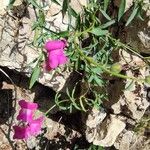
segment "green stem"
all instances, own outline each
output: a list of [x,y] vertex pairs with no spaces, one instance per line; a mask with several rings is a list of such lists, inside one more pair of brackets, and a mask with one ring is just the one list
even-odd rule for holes
[[144,79],[132,77],[126,76],[122,74],[116,73],[109,70],[101,63],[98,63],[92,59],[92,58],[85,55],[84,54],[81,49],[80,50],[78,46],[76,46],[76,48],[81,56],[86,60],[89,62],[91,62],[89,63],[99,67],[105,72],[113,76],[119,77],[120,78],[133,80],[139,82],[144,82]]

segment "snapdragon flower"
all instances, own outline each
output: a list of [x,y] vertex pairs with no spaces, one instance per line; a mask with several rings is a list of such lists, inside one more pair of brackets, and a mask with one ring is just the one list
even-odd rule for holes
[[31,137],[31,136],[35,136],[39,134],[41,130],[42,125],[44,118],[43,116],[40,117],[36,119],[32,118],[34,117],[34,112],[38,107],[38,105],[36,103],[28,102],[24,100],[20,100],[19,103],[19,104],[21,108],[17,117],[18,122],[19,120],[19,125],[17,125],[13,126],[14,131],[14,135],[13,138],[16,139],[27,139]]
[[51,40],[47,41],[45,45],[45,49],[47,50],[48,54],[48,58],[46,62],[46,69],[49,70],[54,69],[59,66],[59,65],[64,64],[66,63],[68,59],[65,55],[64,53],[64,49],[66,46],[66,41],[64,40]]

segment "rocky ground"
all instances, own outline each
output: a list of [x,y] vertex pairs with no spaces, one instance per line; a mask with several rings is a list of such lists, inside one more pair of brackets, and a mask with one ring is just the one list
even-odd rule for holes
[[[26,7],[21,1],[17,0],[12,11],[6,11],[7,1],[2,1],[0,9],[0,90],[0,150],[9,150],[13,149],[20,150],[27,149],[44,150],[42,149],[51,150],[59,149],[66,150],[81,149],[86,150],[90,147],[90,143],[103,146],[107,150],[113,150],[117,149],[122,150],[150,150],[150,129],[149,125],[150,121],[149,116],[150,87],[148,85],[137,83],[136,82],[129,88],[130,81],[114,78],[111,79],[108,87],[109,101],[104,102],[101,109],[98,110],[94,108],[90,110],[87,114],[76,111],[72,114],[59,110],[56,106],[45,119],[41,135],[36,138],[27,141],[27,144],[23,141],[15,141],[11,138],[13,134],[11,125],[16,122],[15,118],[16,114],[14,110],[18,110],[17,101],[20,99],[25,99],[39,103],[39,111],[37,114],[45,113],[48,109],[54,105],[54,98],[57,91],[65,92],[66,86],[72,88],[72,87],[80,77],[80,75],[75,74],[61,67],[59,73],[54,71],[50,73],[43,71],[40,75],[40,79],[30,91],[28,87],[29,83],[29,77],[34,66],[27,66],[40,54],[40,49],[36,49],[29,47],[29,44],[33,38],[33,35],[31,27],[32,23],[36,18],[36,14],[31,6]],[[128,43],[130,41],[131,45],[142,51],[140,53],[149,56],[150,54],[150,37],[149,30],[150,26],[149,13],[145,14],[145,22],[140,23],[136,19],[131,26],[126,28],[121,31],[119,36],[123,41]],[[148,75],[150,71],[148,67],[146,67],[145,63],[140,57],[132,55],[121,49],[120,48],[119,53],[113,55],[117,59],[119,55],[119,61],[123,66],[127,66],[126,73],[128,76],[141,77]],[[56,10],[59,12],[61,7],[58,6],[52,3],[46,10],[46,18],[49,23],[54,23],[52,30],[58,30],[61,26],[61,30],[66,29],[66,25],[59,21],[61,16]],[[82,1],[79,3],[72,0],[72,5],[78,12],[82,11],[82,5],[86,5],[86,0]],[[130,7],[129,0],[126,8]],[[136,71],[131,72],[131,68]],[[56,16],[52,16],[56,13]],[[118,5],[116,1],[116,6]]]

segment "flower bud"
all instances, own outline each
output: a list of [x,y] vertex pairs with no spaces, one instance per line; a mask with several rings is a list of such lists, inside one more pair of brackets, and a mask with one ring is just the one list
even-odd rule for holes
[[115,63],[111,66],[110,70],[113,72],[117,73],[121,72],[122,68],[122,67],[119,63]]

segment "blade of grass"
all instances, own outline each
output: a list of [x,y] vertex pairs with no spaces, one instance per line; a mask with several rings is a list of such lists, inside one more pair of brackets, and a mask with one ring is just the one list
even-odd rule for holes
[[118,22],[119,22],[125,11],[126,0],[121,0],[120,6],[119,7],[118,18]]
[[126,23],[125,26],[128,26],[135,17],[138,11],[139,7],[138,7],[134,8],[134,9],[131,14]]

